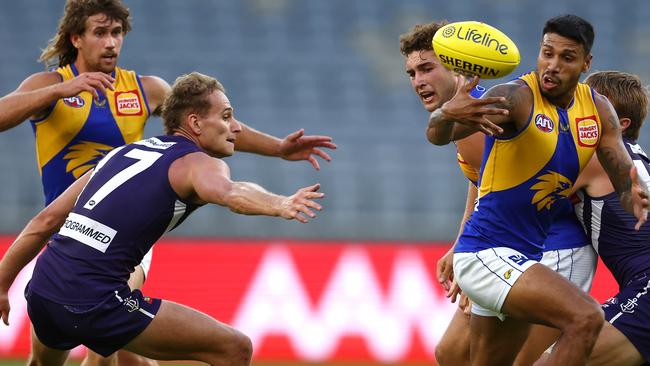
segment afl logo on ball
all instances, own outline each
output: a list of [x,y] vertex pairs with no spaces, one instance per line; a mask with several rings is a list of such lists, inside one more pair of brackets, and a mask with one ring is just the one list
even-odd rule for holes
[[443,31],[442,35],[446,38],[452,37],[455,33],[455,27],[453,26],[447,26]]
[[537,114],[535,118],[535,125],[539,130],[543,132],[548,133],[552,132],[554,129],[554,123],[549,117],[544,114]]

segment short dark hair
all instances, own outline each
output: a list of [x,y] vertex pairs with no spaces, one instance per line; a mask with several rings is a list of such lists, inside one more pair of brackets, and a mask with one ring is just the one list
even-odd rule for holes
[[548,33],[555,33],[567,38],[569,38],[583,45],[586,56],[590,53],[592,48],[595,36],[593,26],[586,20],[578,16],[571,14],[567,14],[554,17],[548,20],[544,26],[542,36]]
[[405,56],[406,56],[415,51],[424,51],[433,50],[432,41],[433,37],[438,29],[439,29],[449,23],[445,20],[440,21],[435,21],[425,24],[417,24],[408,32],[401,35],[399,40],[400,42],[400,52]]
[[638,139],[640,129],[646,117],[648,109],[648,93],[640,78],[636,75],[615,71],[601,71],[590,74],[584,82],[594,89],[594,90],[608,98],[616,111],[619,118],[629,118],[631,122],[629,126],[623,133],[624,137],[634,140]]
[[217,91],[225,92],[223,85],[215,78],[196,72],[183,75],[177,78],[163,104],[161,116],[163,120],[164,128],[166,134],[171,135],[182,125],[182,121],[185,116],[190,113],[196,113],[202,116],[208,112],[211,106],[210,102],[208,99],[209,95]]

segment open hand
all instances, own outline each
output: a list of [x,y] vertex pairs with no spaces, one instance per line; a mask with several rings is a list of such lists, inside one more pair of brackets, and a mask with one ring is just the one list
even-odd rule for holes
[[99,93],[106,95],[106,89],[114,90],[113,84],[115,80],[111,75],[101,72],[86,72],[88,73],[83,73],[72,79],[66,81],[58,85],[60,92],[63,97],[70,97],[75,96],[84,91],[90,92],[97,101],[99,98]]
[[304,129],[301,129],[288,135],[281,141],[279,149],[279,156],[284,159],[292,161],[305,160],[309,161],[316,170],[320,170],[320,166],[314,155],[320,156],[322,158],[327,161],[331,161],[331,157],[319,148],[337,149],[336,144],[332,143],[332,138],[328,136],[322,136],[316,135],[304,136]]
[[447,120],[468,126],[489,135],[499,134],[503,133],[503,129],[486,118],[487,115],[506,115],[510,112],[506,109],[493,107],[489,106],[506,102],[505,97],[486,97],[479,99],[473,97],[469,94],[478,84],[479,79],[476,75],[470,81],[464,76],[460,75],[456,81],[456,94],[448,101],[441,106],[441,111]]
[[322,209],[321,205],[314,201],[314,199],[320,199],[324,197],[324,193],[318,192],[320,185],[319,183],[299,189],[294,195],[285,198],[282,202],[280,208],[280,216],[286,219],[290,220],[294,219],[303,223],[307,223],[308,221],[307,217],[312,218],[316,217],[312,209],[320,211]]

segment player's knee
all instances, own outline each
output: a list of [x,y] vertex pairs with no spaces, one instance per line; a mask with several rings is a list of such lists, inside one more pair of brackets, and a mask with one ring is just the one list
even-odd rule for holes
[[242,333],[238,331],[233,329],[233,335],[227,345],[226,357],[230,360],[230,364],[235,365],[249,365],[252,357],[253,349],[252,342],[249,337]]
[[465,355],[462,351],[461,353],[458,345],[455,346],[449,342],[445,342],[444,339],[435,347],[435,357],[438,365],[443,366],[460,366],[469,364],[469,354]]
[[579,333],[583,336],[589,336],[595,339],[604,324],[604,314],[599,304],[595,300],[589,299],[588,305],[581,307],[579,315],[575,317],[571,323],[571,327],[575,332]]

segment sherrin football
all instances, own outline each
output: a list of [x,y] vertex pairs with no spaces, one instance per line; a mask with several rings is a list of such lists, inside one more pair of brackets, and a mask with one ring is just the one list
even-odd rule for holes
[[520,64],[520,56],[518,48],[512,40],[501,31],[485,23],[474,21],[463,21],[448,24],[437,30],[432,40],[433,49],[443,65],[452,70],[460,73],[477,75],[484,79],[494,79],[504,77],[513,71]]

